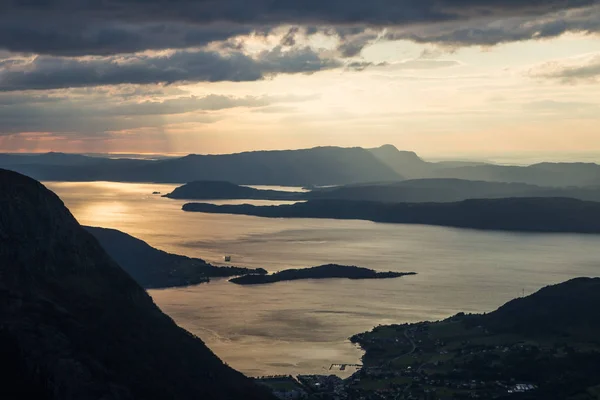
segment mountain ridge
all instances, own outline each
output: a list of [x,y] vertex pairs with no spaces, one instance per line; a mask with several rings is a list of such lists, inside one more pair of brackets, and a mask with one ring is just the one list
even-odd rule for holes
[[47,399],[74,400],[101,399],[232,399],[271,399],[270,395],[241,374],[228,367],[211,352],[200,339],[179,327],[155,305],[150,296],[108,256],[94,237],[80,226],[59,198],[38,182],[16,173],[0,169],[0,316],[0,354],[10,354],[20,371],[21,382],[10,381],[9,375],[0,374],[0,393],[5,398],[21,398],[19,392],[25,387]]

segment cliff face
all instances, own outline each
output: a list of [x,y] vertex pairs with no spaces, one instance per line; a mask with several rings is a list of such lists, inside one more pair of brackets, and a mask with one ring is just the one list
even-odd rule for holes
[[259,399],[271,398],[244,376],[223,364],[200,340],[179,327],[156,307],[149,295],[112,261],[101,248],[96,239],[79,225],[57,196],[35,181],[13,172],[0,170],[0,349],[2,370],[12,372],[0,375],[0,399],[18,399],[29,393],[40,399]]

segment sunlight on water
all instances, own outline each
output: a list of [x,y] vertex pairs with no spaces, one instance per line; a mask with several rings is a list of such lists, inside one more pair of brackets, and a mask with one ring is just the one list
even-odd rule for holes
[[[600,276],[600,248],[597,235],[553,234],[523,234],[466,230],[416,225],[379,224],[363,221],[264,219],[250,216],[186,213],[180,210],[185,201],[167,199],[151,193],[157,191],[164,194],[173,190],[176,185],[109,183],[51,183],[45,184],[60,196],[82,224],[116,228],[137,237],[162,250],[202,258],[214,263],[222,262],[224,254],[232,254],[234,264],[251,267],[263,267],[273,271],[294,267],[308,267],[331,262],[368,267],[379,270],[414,271],[419,275],[400,279],[361,281],[337,280],[289,282],[257,287],[242,287],[220,280],[195,287],[150,291],[156,303],[179,324],[199,336],[228,364],[250,375],[281,373],[326,373],[331,363],[356,363],[362,353],[346,340],[349,336],[381,324],[411,322],[444,318],[458,312],[488,312],[522,293],[529,294],[543,286],[579,276]],[[220,201],[216,203],[278,204],[282,202]]]

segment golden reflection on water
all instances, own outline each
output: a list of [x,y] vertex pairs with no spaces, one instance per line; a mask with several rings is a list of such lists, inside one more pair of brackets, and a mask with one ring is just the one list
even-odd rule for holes
[[111,225],[117,224],[117,223],[125,218],[129,209],[125,204],[117,202],[109,203],[97,202],[99,203],[93,203],[87,204],[75,211],[81,220],[90,221],[97,221],[97,223],[105,223]]

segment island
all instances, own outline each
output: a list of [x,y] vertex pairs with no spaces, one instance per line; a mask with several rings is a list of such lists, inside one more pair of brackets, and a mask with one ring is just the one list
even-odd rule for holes
[[249,285],[266,284],[284,281],[289,281],[311,279],[319,279],[342,278],[357,280],[366,279],[383,279],[396,278],[409,275],[416,275],[416,272],[378,272],[374,270],[366,268],[354,266],[346,266],[334,264],[330,264],[302,269],[288,269],[270,275],[260,274],[248,274],[230,279],[230,282],[241,285]]
[[413,224],[421,224],[473,229],[532,232],[577,233],[600,233],[600,202],[585,201],[569,198],[504,198],[500,199],[471,199],[458,202],[438,203],[392,203],[365,201],[327,200],[318,200],[275,206],[256,206],[247,204],[237,205],[217,205],[206,203],[187,203],[182,206],[183,211],[226,214],[237,214],[273,218],[314,218],[367,220],[375,222]]
[[172,199],[186,199],[207,200],[230,199],[264,200],[283,201],[289,201],[300,200],[303,198],[302,193],[285,191],[257,189],[246,186],[237,185],[230,182],[222,181],[195,181],[176,188],[174,191],[163,196]]

